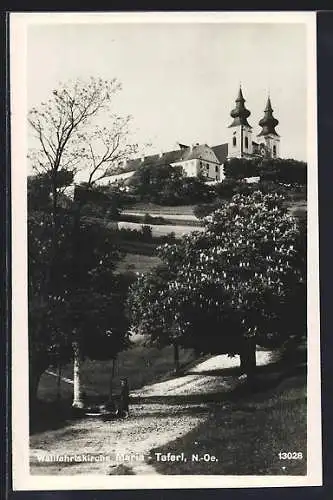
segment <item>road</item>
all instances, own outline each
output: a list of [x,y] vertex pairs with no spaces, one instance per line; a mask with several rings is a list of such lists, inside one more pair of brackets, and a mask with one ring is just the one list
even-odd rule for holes
[[[60,429],[50,430],[33,435],[30,440],[30,458],[31,474],[45,475],[100,474],[107,475],[124,474],[124,468],[132,474],[149,475],[157,474],[153,466],[154,459],[151,455],[151,450],[174,440],[188,433],[207,419],[214,403],[198,402],[194,403],[186,402],[186,395],[200,395],[218,391],[222,393],[228,392],[239,383],[235,373],[231,376],[228,369],[238,367],[239,357],[230,358],[225,355],[213,357],[192,367],[187,374],[162,382],[148,385],[131,393],[132,400],[137,402],[131,405],[129,418],[104,422],[100,418],[92,417],[74,421]],[[271,362],[274,354],[268,351],[257,351],[257,365],[264,365]],[[179,403],[154,402],[153,396],[170,396],[179,397]],[[217,375],[216,370],[225,370],[225,377],[220,371]],[[73,460],[72,462],[60,461],[61,460]],[[77,456],[82,461],[76,461]],[[144,398],[144,402],[139,401]]]

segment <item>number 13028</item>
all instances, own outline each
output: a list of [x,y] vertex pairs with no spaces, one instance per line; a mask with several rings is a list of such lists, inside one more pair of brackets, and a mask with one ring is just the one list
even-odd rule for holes
[[303,458],[303,453],[301,452],[292,452],[288,451],[290,452],[279,452],[278,455],[280,460],[302,460]]

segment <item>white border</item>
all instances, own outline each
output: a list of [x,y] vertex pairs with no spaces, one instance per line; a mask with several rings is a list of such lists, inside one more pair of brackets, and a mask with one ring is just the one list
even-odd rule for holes
[[[317,126],[316,41],[316,14],[312,12],[199,12],[181,13],[177,12],[161,13],[100,13],[89,14],[77,13],[16,13],[10,15],[10,48],[12,140],[11,146],[12,162],[12,332],[12,350],[13,356],[12,379],[13,490],[135,489],[208,488],[272,487],[295,486],[317,486],[322,484],[321,407],[320,374],[319,287],[318,212],[317,164]],[[29,474],[28,378],[27,291],[27,238],[26,179],[25,172],[27,144],[26,114],[27,110],[26,88],[26,33],[28,24],[91,23],[102,23],[194,23],[228,23],[232,22],[257,23],[305,23],[308,33],[308,176],[308,281],[311,285],[308,289],[308,400],[307,425],[308,431],[307,452],[308,474],[304,476],[172,476],[168,475],[162,476],[33,476]]]

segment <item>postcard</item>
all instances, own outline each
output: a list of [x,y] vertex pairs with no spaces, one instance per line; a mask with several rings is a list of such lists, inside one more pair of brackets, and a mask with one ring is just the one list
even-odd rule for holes
[[10,48],[12,215],[12,414],[13,490],[93,490],[310,486],[322,484],[317,153],[316,14],[312,12],[202,12],[11,13],[10,18]]

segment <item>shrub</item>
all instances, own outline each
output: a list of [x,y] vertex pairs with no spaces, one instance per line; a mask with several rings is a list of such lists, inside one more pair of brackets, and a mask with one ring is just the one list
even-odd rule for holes
[[143,236],[144,241],[152,241],[152,230],[151,226],[147,225],[142,225],[141,228],[141,232]]
[[218,198],[219,199],[214,200],[214,202],[206,204],[200,204],[194,207],[193,211],[194,215],[200,219],[205,217],[210,214],[217,209],[222,207],[221,206],[225,203],[222,199]]
[[143,218],[144,225],[145,224],[155,224],[159,225],[167,223],[166,222],[164,218],[160,216],[151,216],[150,214],[146,213]]

